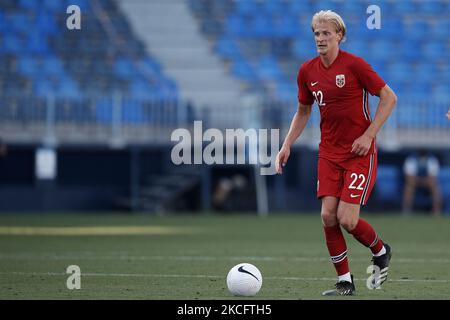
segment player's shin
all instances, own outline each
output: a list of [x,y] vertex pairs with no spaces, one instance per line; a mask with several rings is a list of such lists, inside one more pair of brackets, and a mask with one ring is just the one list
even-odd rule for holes
[[348,232],[353,235],[355,239],[365,246],[371,250],[373,255],[379,255],[383,253],[382,251],[384,248],[382,240],[380,239],[375,231],[371,225],[363,219],[359,218],[358,222],[354,229]]
[[341,228],[339,224],[331,227],[324,226],[324,230],[326,241],[327,247],[333,264],[336,270],[338,277],[342,277],[348,275],[350,275],[349,270],[347,254],[347,249],[345,239],[342,233]]

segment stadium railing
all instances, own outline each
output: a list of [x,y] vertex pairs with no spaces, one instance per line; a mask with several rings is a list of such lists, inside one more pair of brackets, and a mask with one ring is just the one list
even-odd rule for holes
[[[281,141],[286,134],[296,109],[296,103],[262,99],[256,95],[243,96],[240,105],[232,106],[213,105],[198,107],[176,98],[138,98],[134,96],[125,96],[118,93],[108,96],[72,98],[48,96],[2,95],[0,111],[0,134],[5,140],[13,143],[28,142],[64,144],[65,143],[81,143],[85,144],[98,143],[114,144],[141,143],[151,144],[170,143],[171,132],[178,128],[192,129],[194,120],[203,120],[203,131],[209,128],[228,129],[278,129]],[[445,115],[450,106],[450,98],[432,96],[426,100],[412,97],[399,97],[397,106],[379,134],[377,139],[379,146],[391,149],[422,146],[433,147],[450,147],[450,123]],[[318,108],[314,105],[310,121],[300,139],[295,143],[316,147],[320,141],[320,116]],[[377,102],[375,98],[371,103],[372,119],[375,114]]]

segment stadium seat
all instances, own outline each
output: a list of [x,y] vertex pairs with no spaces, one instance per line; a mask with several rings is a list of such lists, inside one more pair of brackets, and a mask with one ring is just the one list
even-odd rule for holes
[[447,11],[447,9],[446,2],[439,0],[435,1],[421,1],[417,2],[418,7],[418,11],[424,14],[431,15],[437,15]]
[[442,166],[440,170],[438,178],[441,187],[443,202],[444,200],[443,207],[444,212],[446,215],[450,215],[450,167],[446,166]]
[[234,60],[239,59],[241,55],[240,50],[236,42],[236,41],[231,38],[227,37],[222,37],[222,38],[218,40],[216,44],[215,49],[218,54],[225,59]]
[[270,38],[270,37],[275,35],[274,33],[274,29],[271,23],[271,19],[270,16],[262,15],[257,15],[252,20],[251,19],[249,24],[247,36],[252,37],[257,39],[261,39]]
[[307,39],[299,38],[295,40],[294,39],[293,48],[293,57],[301,61],[305,61],[310,59],[314,57],[316,54],[316,49],[313,40]]
[[379,165],[377,169],[377,180],[375,184],[375,193],[378,200],[385,202],[399,202],[399,194],[401,194],[400,185],[400,170],[398,167],[391,165]]
[[260,79],[263,80],[277,80],[281,78],[282,76],[281,72],[278,66],[277,61],[274,57],[270,56],[265,56],[260,58],[260,59],[257,63],[257,73]]
[[399,46],[398,57],[401,57],[401,61],[404,61],[408,63],[414,63],[420,60],[422,56],[420,48],[421,48],[422,42],[423,41],[419,41],[408,39],[404,39],[401,41],[399,41]]
[[308,13],[311,10],[310,5],[308,1],[301,1],[291,0],[286,2],[287,10],[287,11],[297,15],[302,14]]
[[248,15],[248,16],[252,15],[256,12],[258,12],[260,11],[258,7],[257,2],[253,0],[248,0],[246,1],[236,1],[236,13],[237,13],[241,16],[243,16]]
[[447,54],[446,49],[446,44],[439,40],[434,40],[436,41],[431,41],[424,44],[423,50],[423,54],[422,59],[424,59],[430,61],[440,62],[441,60],[444,61],[448,61],[450,55]]
[[49,57],[42,59],[41,68],[41,72],[45,75],[52,75],[61,76],[66,73],[65,72],[63,66],[61,62],[58,58],[54,57]]
[[39,76],[41,71],[40,66],[38,62],[35,58],[28,56],[24,56],[19,59],[18,64],[17,71],[24,75],[32,77]]
[[235,62],[234,62],[231,69],[233,74],[237,77],[244,80],[250,81],[254,81],[258,80],[258,78],[253,68],[244,60],[239,60]]
[[39,8],[41,4],[39,1],[33,0],[20,0],[18,5],[24,9],[29,10],[33,10],[37,11]]
[[[450,21],[448,20],[440,20],[438,21],[434,21],[431,26],[430,31],[430,38],[434,41],[440,41],[449,37],[450,31]],[[450,6],[448,7],[449,9],[447,10],[450,10]]]
[[231,36],[238,37],[242,37],[246,35],[247,33],[248,26],[247,25],[247,21],[245,18],[238,15],[232,15],[227,18],[224,27],[226,34]]
[[299,33],[299,26],[298,17],[288,14],[278,14],[274,19],[272,24],[273,28],[274,36],[282,38],[292,38],[296,37]]
[[95,108],[96,114],[96,118],[99,123],[111,123],[113,118],[113,104],[111,98],[99,98],[101,99],[97,99],[97,100]]
[[435,64],[427,62],[421,62],[423,63],[415,64],[417,65],[413,68],[413,72],[416,76],[413,82],[418,83],[425,83],[429,84],[430,83],[437,78],[438,72],[438,70]]
[[430,32],[430,21],[421,19],[423,20],[416,19],[418,20],[410,20],[406,27],[409,30],[414,30],[413,32],[409,32],[408,34],[408,38],[414,40],[420,41],[427,38],[429,36]]
[[42,5],[44,10],[52,12],[65,12],[66,8],[67,8],[66,3],[65,1],[59,0],[43,0]]
[[124,99],[121,107],[122,109],[122,115],[121,121],[126,124],[139,124],[144,123],[144,115],[140,103],[134,100],[132,100]]
[[393,1],[393,6],[394,4],[395,11],[397,14],[401,14],[408,15],[416,13],[418,9],[415,1],[405,0],[400,0],[396,1]]
[[131,78],[136,72],[134,69],[134,65],[129,59],[123,58],[117,59],[114,65],[114,69],[115,74],[121,77],[127,78]]

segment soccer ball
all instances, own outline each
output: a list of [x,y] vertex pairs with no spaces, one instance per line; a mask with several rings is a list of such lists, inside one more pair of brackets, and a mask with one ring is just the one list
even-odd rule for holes
[[253,296],[257,294],[261,288],[262,284],[262,276],[260,272],[257,267],[249,263],[241,263],[231,268],[227,276],[227,286],[229,290],[233,295],[238,296]]

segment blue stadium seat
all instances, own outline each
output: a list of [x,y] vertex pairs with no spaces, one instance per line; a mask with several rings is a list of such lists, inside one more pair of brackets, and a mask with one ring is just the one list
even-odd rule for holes
[[235,40],[231,38],[227,37],[222,37],[222,38],[218,40],[215,46],[215,49],[218,54],[225,59],[229,59],[234,60],[238,59],[241,57],[241,53],[239,48]]
[[365,57],[366,53],[369,51],[369,47],[367,42],[356,38],[349,38],[351,39],[347,41],[342,44],[341,47],[343,50],[362,57]]
[[349,15],[359,15],[364,12],[364,14],[368,5],[362,1],[342,1],[342,6],[341,4],[340,10],[341,10]]
[[235,2],[236,6],[236,12],[240,15],[242,16],[247,15],[252,15],[256,12],[260,12],[256,1],[252,0],[247,0],[245,1],[237,1]]
[[415,40],[420,41],[427,38],[429,36],[430,32],[430,22],[427,20],[421,20],[417,19],[415,20],[411,20],[407,26],[408,30],[412,30],[408,33],[408,38],[412,40]]
[[33,10],[37,11],[40,7],[41,5],[40,1],[32,0],[20,0],[18,5],[24,9]]
[[398,202],[401,197],[398,195],[401,195],[400,184],[400,170],[398,167],[391,165],[378,165],[377,172],[377,180],[375,184],[375,194],[378,199],[384,202]]
[[22,38],[12,34],[5,34],[5,35],[3,39],[3,45],[1,50],[5,53],[12,54],[18,54],[23,51],[24,47],[24,42]]
[[271,17],[268,15],[260,15],[260,14],[251,19],[249,24],[247,36],[253,37],[258,39],[259,38],[268,38],[274,35],[274,30],[272,25],[271,24]]
[[[90,4],[88,0],[66,0],[65,8],[66,6],[66,8],[70,5],[76,5],[81,8],[79,9],[83,12],[88,11],[90,8]],[[63,0],[61,1],[64,2]]]
[[29,15],[25,13],[9,13],[6,17],[6,23],[8,24],[11,33],[18,33],[25,34],[31,30],[33,30],[33,27],[31,19]]
[[67,7],[65,1],[59,0],[43,0],[42,5],[44,10],[45,9],[46,11],[55,12],[65,12]]
[[440,41],[443,39],[448,39],[450,35],[450,20],[437,20],[439,21],[434,21],[430,28],[430,32],[429,37],[430,38],[435,41]]
[[46,54],[50,53],[50,49],[49,49],[47,41],[47,37],[46,37],[40,33],[36,32],[31,32],[27,37],[26,47],[26,51],[32,54]]
[[115,73],[116,74],[121,77],[128,79],[135,75],[136,71],[134,65],[129,59],[125,58],[120,58],[115,61],[113,69]]
[[110,123],[112,122],[113,114],[113,104],[111,98],[99,98],[96,103],[95,110],[96,118],[99,123]]
[[315,44],[313,39],[307,39],[299,38],[295,40],[294,39],[293,48],[293,56],[301,61],[305,61],[314,58],[317,54]]
[[442,166],[440,170],[438,178],[440,185],[442,193],[443,202],[443,210],[445,214],[449,215],[450,213],[450,167],[446,166]]
[[398,58],[398,51],[397,46],[395,42],[384,39],[379,39],[374,41],[370,45],[370,49],[367,53],[371,57],[375,57],[379,60],[388,61],[388,60],[392,60]]
[[439,76],[439,80],[443,82],[444,83],[450,84],[450,61],[445,62],[447,63],[442,64],[440,69]]
[[54,35],[58,34],[61,30],[65,30],[57,26],[54,16],[46,12],[42,12],[37,16],[34,25],[38,30],[44,34],[50,35]]
[[287,14],[286,9],[285,3],[283,1],[277,0],[270,0],[272,1],[267,1],[261,2],[261,4],[259,8],[259,12],[264,14],[267,15],[276,15]]
[[31,76],[35,75],[36,74],[40,74],[40,67],[38,62],[35,58],[28,56],[22,56],[18,61],[17,71],[24,75]]
[[408,15],[413,14],[418,12],[418,9],[415,2],[410,0],[396,0],[398,1],[393,1],[393,7],[396,13],[399,14]]
[[42,73],[45,75],[52,75],[61,76],[65,73],[64,68],[61,62],[58,58],[54,57],[49,57],[42,59],[41,68]]
[[304,1],[290,0],[286,2],[287,10],[285,11],[295,14],[309,14],[311,9],[309,2],[310,1]]
[[438,61],[448,61],[448,60],[450,56],[447,52],[446,48],[446,44],[444,43],[440,40],[436,40],[434,41],[425,43],[423,49],[423,57],[425,60],[437,62]]
[[400,40],[404,39],[404,33],[408,31],[404,29],[404,25],[402,21],[398,15],[394,15],[388,18],[382,16],[381,27],[379,31],[379,37],[385,40],[390,42],[395,43]]
[[237,37],[242,37],[246,35],[248,26],[247,25],[247,20],[243,17],[236,15],[230,15],[225,22],[224,27],[226,34],[229,35]]
[[82,98],[82,96],[79,88],[77,84],[73,81],[69,79],[62,78],[62,79],[56,91],[56,96],[59,97],[65,98],[78,99]]
[[436,0],[438,1],[421,1],[417,2],[418,8],[418,12],[421,12],[422,14],[435,15],[441,14],[446,11],[447,7],[445,2],[440,0]]
[[257,63],[257,71],[258,77],[262,80],[282,80],[282,74],[277,62],[276,58],[272,56],[262,56]]
[[250,81],[254,81],[258,80],[258,78],[254,70],[249,63],[244,60],[239,60],[234,62],[231,69],[232,73],[233,74],[237,77],[244,80]]
[[43,97],[45,98],[51,95],[54,96],[56,91],[55,86],[49,81],[44,80],[34,81],[34,90],[35,94],[39,97]]
[[387,81],[390,81],[398,83],[398,82],[402,82],[406,79],[411,79],[411,75],[413,74],[413,65],[403,62],[396,61],[388,66],[386,70],[387,76]]
[[284,101],[292,103],[295,105],[298,98],[297,95],[297,86],[293,83],[288,82],[284,81],[278,81],[277,84],[277,94],[278,98]]
[[285,38],[293,38],[299,34],[299,26],[298,17],[290,14],[284,14],[282,15],[277,15],[273,22],[273,31],[276,37]]
[[438,71],[437,66],[433,63],[426,62],[426,60],[424,60],[424,62],[417,64],[416,65],[413,70],[415,77],[414,82],[418,83],[422,83],[424,82],[429,83],[436,79],[437,80]]
[[399,42],[399,48],[398,53],[400,58],[401,56],[401,61],[404,61],[409,63],[413,63],[418,61],[421,60],[422,55],[419,48],[421,47],[422,43],[422,41],[415,41],[407,38]]
[[144,114],[141,106],[140,103],[135,100],[131,99],[124,99],[121,108],[122,106],[122,111],[121,118],[122,122],[126,124],[140,124],[144,123]]
[[150,99],[156,97],[155,93],[155,89],[151,87],[146,83],[142,81],[133,81],[130,85],[129,90],[130,96],[131,98],[140,99]]
[[439,98],[439,97],[445,99],[450,99],[450,94],[449,90],[450,84],[440,83],[442,84],[437,84],[433,85],[433,91],[432,91],[435,96]]

